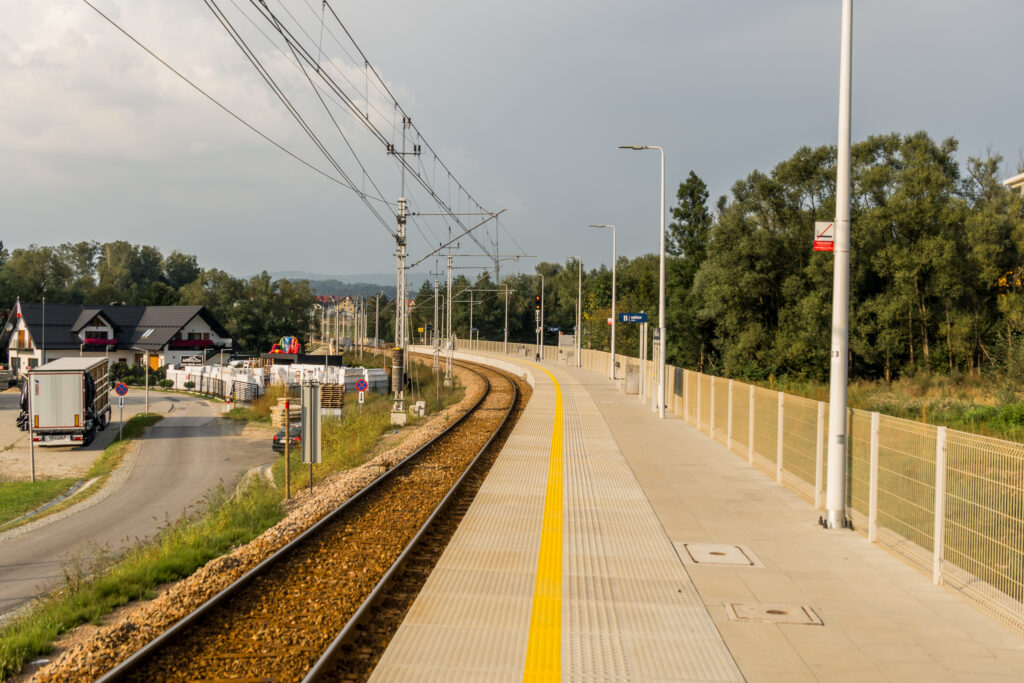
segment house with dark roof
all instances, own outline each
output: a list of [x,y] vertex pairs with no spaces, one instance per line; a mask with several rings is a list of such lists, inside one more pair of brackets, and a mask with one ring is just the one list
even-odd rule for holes
[[112,362],[123,361],[129,364],[145,363],[147,355],[151,368],[200,361],[219,352],[232,352],[234,346],[230,335],[204,306],[139,306],[67,304],[16,302],[0,335],[0,348],[7,347],[10,369],[23,372],[44,362],[67,356],[107,356]]

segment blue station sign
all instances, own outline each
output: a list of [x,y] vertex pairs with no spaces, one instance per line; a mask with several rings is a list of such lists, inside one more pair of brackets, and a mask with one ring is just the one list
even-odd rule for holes
[[618,322],[623,323],[648,323],[648,313],[618,313]]

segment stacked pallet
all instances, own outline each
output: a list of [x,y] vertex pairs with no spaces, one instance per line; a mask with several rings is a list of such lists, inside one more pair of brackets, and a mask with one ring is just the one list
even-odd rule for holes
[[344,392],[345,388],[343,384],[324,384],[320,386],[321,408],[340,409],[343,407],[344,399]]
[[[296,423],[301,421],[301,401],[297,398],[279,398],[277,405],[272,407],[270,412],[271,422],[275,428],[283,428],[286,422]],[[285,405],[286,400],[290,402],[288,410],[286,412]]]

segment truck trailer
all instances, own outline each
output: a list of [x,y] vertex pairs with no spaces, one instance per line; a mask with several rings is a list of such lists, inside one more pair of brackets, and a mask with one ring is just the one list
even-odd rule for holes
[[110,421],[108,363],[107,359],[96,359],[68,357],[61,358],[32,369],[28,374],[22,393],[22,411],[18,423],[22,428],[31,431],[33,442],[39,445],[88,445],[95,437],[97,431],[102,431]]

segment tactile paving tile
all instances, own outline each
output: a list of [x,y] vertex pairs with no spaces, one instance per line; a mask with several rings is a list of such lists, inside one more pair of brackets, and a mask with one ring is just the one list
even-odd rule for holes
[[580,681],[742,681],[742,677],[695,588],[591,396],[583,386],[559,372],[565,402],[565,562],[563,614],[563,680]]

